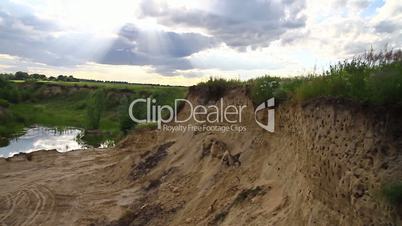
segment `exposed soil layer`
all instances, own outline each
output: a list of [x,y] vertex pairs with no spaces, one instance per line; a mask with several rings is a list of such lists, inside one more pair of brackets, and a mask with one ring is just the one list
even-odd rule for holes
[[[276,120],[275,133],[269,133],[258,127],[254,121],[253,104],[244,91],[238,89],[224,92],[224,104],[244,104],[248,106],[245,110],[241,124],[247,127],[247,132],[196,132],[176,133],[145,130],[130,135],[111,150],[80,150],[61,154],[54,151],[41,151],[8,159],[0,159],[0,225],[276,225],[329,225],[360,226],[367,225],[384,226],[401,224],[398,207],[390,205],[381,195],[382,185],[402,179],[401,134],[402,123],[398,111],[384,108],[374,108],[336,99],[319,99],[301,104],[283,103],[276,110]],[[188,98],[192,103],[217,104],[215,100],[207,100],[198,93],[189,93]],[[179,118],[188,116],[189,108],[185,105],[180,113]],[[267,117],[263,113],[257,117],[263,120]]]

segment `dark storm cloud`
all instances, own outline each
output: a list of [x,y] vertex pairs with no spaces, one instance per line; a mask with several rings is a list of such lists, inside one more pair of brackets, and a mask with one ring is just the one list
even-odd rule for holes
[[143,15],[157,18],[159,23],[169,25],[194,27],[206,29],[212,35],[220,41],[225,42],[227,45],[241,49],[248,46],[254,48],[268,46],[272,41],[280,39],[281,35],[290,30],[300,28],[305,26],[306,17],[302,14],[305,7],[305,0],[285,0],[281,1],[255,0],[246,1],[242,0],[217,0],[212,4],[211,11],[205,11],[194,9],[188,9],[184,8],[176,9],[157,4],[151,0],[142,1],[142,9]]
[[131,24],[126,24],[121,30],[119,34],[119,38],[127,40],[123,43],[118,44],[129,45],[135,47],[138,52],[149,54],[159,55],[169,57],[185,57],[202,50],[213,46],[217,43],[213,39],[199,34],[193,33],[179,33],[163,31],[152,31],[142,30],[138,29],[135,25]]
[[185,58],[193,54],[202,50],[214,47],[218,43],[212,38],[194,33],[179,33],[163,31],[156,31],[142,30],[131,24],[126,24],[121,30],[118,37],[113,43],[107,52],[99,61],[98,63],[120,65],[149,65],[154,67],[156,71],[164,75],[172,75],[177,70],[187,70],[192,68],[190,62]]

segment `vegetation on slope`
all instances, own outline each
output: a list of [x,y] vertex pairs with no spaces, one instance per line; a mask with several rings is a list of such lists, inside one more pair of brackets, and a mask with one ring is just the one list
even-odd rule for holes
[[313,74],[302,77],[286,78],[267,76],[260,77],[243,82],[236,80],[228,80],[212,78],[207,82],[200,83],[199,86],[206,87],[211,91],[212,95],[223,96],[224,91],[229,88],[242,85],[247,87],[254,103],[258,104],[272,97],[280,101],[291,99],[298,101],[303,101],[318,97],[340,97],[373,104],[402,104],[402,50],[396,51],[386,51],[375,53],[372,51],[360,56],[356,57],[351,60],[346,60],[330,67],[330,69],[321,74]]

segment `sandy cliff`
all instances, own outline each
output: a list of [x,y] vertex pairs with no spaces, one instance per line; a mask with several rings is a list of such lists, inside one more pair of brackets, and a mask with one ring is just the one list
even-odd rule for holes
[[[275,133],[266,132],[255,124],[252,104],[244,89],[235,89],[225,93],[224,104],[247,104],[242,125],[247,127],[247,132],[195,132],[177,133],[143,130],[130,135],[113,149],[104,151],[94,150],[75,151],[62,154],[52,151],[41,151],[8,159],[0,159],[0,225],[276,225],[400,225],[401,210],[389,205],[380,194],[382,185],[402,178],[401,133],[402,124],[398,111],[385,108],[363,106],[335,99],[319,99],[305,103],[282,103],[276,109],[276,120]],[[193,89],[187,98],[193,103],[216,104],[216,98],[206,97],[205,91]],[[231,161],[222,161],[225,150],[230,151]],[[180,117],[186,117],[189,109],[185,106],[180,113]]]

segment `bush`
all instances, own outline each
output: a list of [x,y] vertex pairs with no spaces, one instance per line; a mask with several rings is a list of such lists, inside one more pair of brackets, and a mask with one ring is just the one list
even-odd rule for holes
[[[137,99],[137,95],[133,95],[131,98],[127,98],[123,99],[120,105],[119,114],[119,120],[120,130],[126,133],[137,126],[137,123],[132,120],[129,115],[129,107],[132,101],[136,99]],[[146,110],[147,111],[145,103],[138,103],[133,107],[132,111],[133,115],[138,119],[145,119],[147,116]]]
[[240,80],[236,80],[234,79],[228,80],[221,78],[210,77],[210,78],[207,82],[203,82],[198,84],[199,87],[202,87],[207,89],[207,99],[210,100],[217,100],[224,96],[225,93],[228,89],[242,86],[242,82]]
[[287,95],[283,93],[283,90],[280,90],[280,85],[281,79],[278,77],[272,77],[265,75],[267,76],[260,77],[249,81],[248,80],[251,97],[255,105],[263,102],[270,98],[274,97],[274,94],[278,95],[278,98],[280,95],[282,99],[283,97]]
[[126,133],[128,131],[134,127],[135,127],[136,123],[129,117],[129,108],[130,102],[128,98],[127,98],[122,101],[122,102],[119,109],[119,122],[120,130]]
[[105,90],[103,89],[97,89],[90,97],[88,100],[87,105],[87,124],[88,122],[87,128],[90,129],[98,129],[100,124],[101,115],[104,109],[105,96]]
[[7,102],[17,103],[20,99],[20,95],[15,85],[1,77],[0,78],[0,98],[9,101]]

